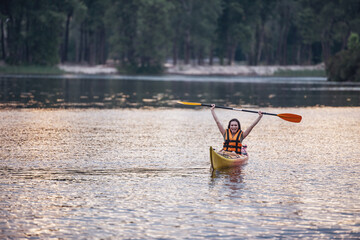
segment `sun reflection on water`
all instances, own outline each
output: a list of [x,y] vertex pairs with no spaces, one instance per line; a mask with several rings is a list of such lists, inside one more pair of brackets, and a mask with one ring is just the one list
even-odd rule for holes
[[[0,135],[0,205],[0,236],[6,238],[144,238],[148,239],[169,238],[218,238],[231,239],[240,237],[245,239],[262,238],[357,238],[360,233],[359,177],[360,159],[360,108],[267,108],[267,112],[293,112],[303,116],[303,121],[299,124],[290,123],[275,117],[265,116],[245,141],[250,155],[249,163],[242,168],[211,172],[208,153],[208,146],[221,147],[222,141],[221,136],[208,110],[179,109],[37,110],[1,110]],[[218,110],[218,114],[224,126],[232,117],[238,117],[244,129],[257,117],[253,114],[239,113]]]

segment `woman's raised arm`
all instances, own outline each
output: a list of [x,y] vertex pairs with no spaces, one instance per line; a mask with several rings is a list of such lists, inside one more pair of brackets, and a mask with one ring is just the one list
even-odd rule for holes
[[255,126],[260,121],[263,116],[263,114],[260,110],[258,113],[259,115],[257,119],[253,122],[251,126],[247,128],[243,135],[243,139],[245,139],[249,134]]
[[221,124],[216,114],[215,113],[215,104],[211,104],[211,112],[214,119],[217,125],[220,132],[221,132],[222,136],[224,136],[225,132],[225,130],[223,126]]

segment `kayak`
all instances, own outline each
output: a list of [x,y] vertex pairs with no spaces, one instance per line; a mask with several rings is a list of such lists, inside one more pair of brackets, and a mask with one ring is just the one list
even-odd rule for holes
[[211,146],[210,148],[210,157],[211,165],[212,169],[216,170],[217,169],[233,167],[245,165],[247,163],[249,156],[247,155],[237,155],[240,157],[235,158],[229,157],[231,156],[226,156],[225,154],[216,152]]

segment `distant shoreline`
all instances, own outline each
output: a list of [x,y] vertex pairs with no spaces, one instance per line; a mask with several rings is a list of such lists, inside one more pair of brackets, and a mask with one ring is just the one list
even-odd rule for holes
[[[177,65],[176,66],[166,65],[166,69],[164,73],[168,74],[200,76],[273,76],[278,73],[285,72],[306,72],[311,74],[309,75],[314,75],[312,72],[317,72],[315,75],[319,76],[319,72],[324,72],[325,70],[324,64],[318,64],[320,65],[302,66],[295,65],[283,66],[247,66],[243,65],[231,66],[222,66],[218,65],[210,66]],[[71,73],[92,74],[116,74],[118,70],[114,67],[110,67],[105,65],[90,66],[72,65],[58,65],[59,69],[63,71]]]
[[[200,76],[241,76],[258,77],[265,76],[269,77],[273,76],[294,77],[298,76],[302,77],[306,76],[311,77],[325,77],[325,68],[324,64],[305,66],[294,65],[284,66],[275,65],[269,66],[251,66],[239,65],[227,66],[215,65],[211,66],[207,65],[206,66],[192,65],[177,65],[175,66],[166,64],[164,74],[171,75]],[[85,65],[61,64],[53,67],[41,66],[16,66],[0,65],[0,74],[53,74],[57,75],[68,74],[105,75],[119,75],[118,69],[116,67],[109,65],[97,65],[93,66]]]
[[219,66],[221,65],[213,66],[200,66],[180,65],[168,67],[166,72],[170,74],[191,75],[210,75],[233,76],[276,76],[279,72],[281,75],[281,72],[290,74],[290,72],[306,72],[313,76],[314,72],[317,77],[320,71],[325,75],[325,68],[324,64],[318,64],[320,65],[304,66],[293,65],[285,66],[280,66],[276,65],[268,66],[247,66],[243,65],[225,66]]

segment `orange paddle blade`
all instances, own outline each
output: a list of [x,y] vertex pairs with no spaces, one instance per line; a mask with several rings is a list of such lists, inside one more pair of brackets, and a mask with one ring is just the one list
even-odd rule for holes
[[193,105],[200,106],[203,104],[199,103],[189,102],[178,101],[179,104],[189,105]]
[[297,123],[301,122],[302,118],[302,116],[294,114],[286,113],[280,113],[282,114],[278,114],[276,115],[284,120],[291,122]]

